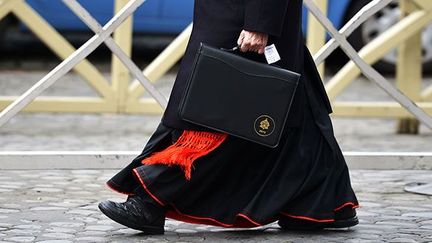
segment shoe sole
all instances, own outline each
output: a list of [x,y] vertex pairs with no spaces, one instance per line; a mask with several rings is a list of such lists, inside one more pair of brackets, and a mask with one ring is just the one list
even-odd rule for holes
[[160,227],[146,226],[138,225],[134,224],[129,221],[125,220],[124,222],[122,218],[117,217],[117,215],[111,211],[111,210],[104,207],[100,204],[99,203],[98,207],[102,213],[103,213],[108,217],[114,221],[118,223],[133,229],[142,231],[146,234],[151,235],[159,235],[164,234],[164,229],[158,228]]
[[339,220],[332,222],[327,223],[320,225],[313,226],[301,225],[287,225],[283,226],[279,225],[283,230],[300,230],[313,231],[317,231],[327,229],[336,229],[353,227],[359,223],[357,216],[351,218],[343,220]]
[[344,220],[338,220],[331,223],[330,223],[329,227],[326,226],[325,228],[346,228],[354,226],[358,224],[359,222],[359,221],[357,217],[358,216],[354,216],[354,217]]

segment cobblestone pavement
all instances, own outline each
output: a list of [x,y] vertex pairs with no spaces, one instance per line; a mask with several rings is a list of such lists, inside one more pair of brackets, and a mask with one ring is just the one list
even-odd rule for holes
[[[63,114],[21,113],[0,129],[0,151],[22,150],[120,150],[137,151],[141,150],[160,121],[160,116],[140,115],[92,114]],[[432,138],[432,131],[421,125],[419,135],[395,135],[396,120],[392,119],[358,119],[333,117],[335,133],[343,151],[415,151],[420,152],[431,151],[430,142]],[[0,71],[0,95],[20,95],[35,82],[45,75],[45,71],[11,71]],[[370,101],[375,100],[380,101],[389,100],[389,97],[374,84],[363,79],[358,79],[336,99],[347,101]],[[73,72],[64,77],[46,91],[43,95],[95,96],[94,92]],[[176,74],[176,67],[155,85],[168,97]],[[425,86],[432,83],[431,78],[425,78]]]
[[0,170],[0,242],[168,242],[226,242],[230,241],[239,242],[400,242],[432,242],[432,197],[406,193],[402,190],[405,184],[415,181],[432,181],[432,174],[428,171],[379,171],[357,170],[351,172],[353,187],[357,194],[361,206],[358,210],[360,224],[350,229],[317,232],[281,231],[276,223],[253,229],[230,229],[194,224],[190,224],[167,219],[164,236],[147,236],[135,230],[129,229],[110,220],[97,209],[97,204],[102,200],[124,201],[126,196],[114,192],[105,186],[105,181],[118,171],[114,170]]

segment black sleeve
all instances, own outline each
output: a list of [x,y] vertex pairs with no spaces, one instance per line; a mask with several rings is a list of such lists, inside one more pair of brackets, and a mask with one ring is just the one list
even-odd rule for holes
[[258,32],[265,33],[276,36],[281,36],[285,17],[287,10],[288,4],[290,0],[245,0],[245,11],[244,24],[243,29],[245,30]]

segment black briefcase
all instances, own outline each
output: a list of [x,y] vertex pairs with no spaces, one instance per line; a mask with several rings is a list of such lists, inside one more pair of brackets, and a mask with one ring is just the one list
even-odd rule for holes
[[191,73],[178,110],[180,119],[217,131],[226,133],[273,148],[278,146],[283,129],[287,119],[300,76],[300,74],[278,67],[245,58],[232,52],[201,43],[196,54]]

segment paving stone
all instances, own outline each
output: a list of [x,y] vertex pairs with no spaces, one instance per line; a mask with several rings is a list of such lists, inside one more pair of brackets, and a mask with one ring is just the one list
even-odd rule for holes
[[432,218],[432,212],[418,212],[414,213],[408,213],[402,214],[402,216],[415,217],[428,218]]
[[0,188],[0,192],[11,192],[15,190],[12,189],[8,189]]
[[69,192],[69,194],[74,195],[91,195],[92,193],[93,192],[83,191],[71,191],[73,192]]
[[68,208],[60,207],[34,207],[29,210],[36,211],[46,211],[61,210],[65,210]]
[[89,230],[85,230],[87,231],[79,232],[79,235],[83,235],[84,236],[88,235],[95,236],[105,235],[107,233],[103,231],[99,231],[95,230],[93,231]]
[[7,238],[4,240],[7,240],[15,242],[30,242],[34,241],[35,237],[31,236],[18,236],[14,237]]
[[92,214],[96,212],[95,211],[87,210],[78,209],[74,210],[71,210],[66,213],[71,214],[77,214],[87,216]]
[[406,243],[412,243],[410,242],[415,243],[418,241],[412,239],[404,238],[395,238],[391,239],[391,242],[395,242]]
[[49,225],[60,227],[65,227],[70,228],[77,227],[81,227],[85,225],[84,223],[76,222],[51,222],[53,223],[49,223]]
[[432,225],[423,225],[418,228],[422,229],[428,229],[432,230]]
[[48,180],[65,180],[69,179],[69,178],[61,176],[42,176],[41,179]]
[[46,232],[50,232],[63,233],[74,233],[78,230],[70,228],[53,227],[52,227],[45,229]]
[[83,241],[94,242],[102,242],[106,241],[106,238],[102,237],[78,237],[74,239],[79,242]]
[[40,231],[40,230],[21,229],[9,229],[11,230],[3,231],[3,233],[14,235],[35,235],[41,232]]
[[72,238],[75,236],[72,234],[63,233],[57,232],[59,233],[55,232],[57,233],[46,233],[42,234],[43,237],[47,237],[61,239],[65,239]]
[[108,225],[112,224],[114,222],[110,219],[105,219],[103,220],[98,220],[97,224]]
[[60,207],[75,207],[80,205],[76,203],[66,202],[52,202],[54,203],[49,203],[49,205]]
[[36,187],[40,187],[43,188],[47,187],[50,188],[54,186],[53,184],[36,184],[32,186]]
[[97,223],[98,219],[97,218],[89,217],[86,217],[79,219],[86,223]]
[[123,234],[127,235],[130,234],[134,234],[138,232],[138,231],[133,229],[127,228],[122,228],[116,231],[113,232]]
[[21,188],[21,186],[15,185],[0,185],[0,188],[7,188],[16,189]]
[[14,228],[21,229],[39,229],[42,227],[39,225],[17,225],[15,226],[14,227]]
[[42,241],[37,241],[37,243],[70,243],[73,241],[65,240],[46,240]]
[[12,213],[16,213],[20,211],[15,209],[0,208],[0,213],[8,213],[6,214]]
[[39,192],[62,192],[63,190],[64,189],[56,188],[45,188],[39,187],[37,188],[33,188],[32,190]]
[[23,206],[19,204],[7,203],[6,204],[2,204],[3,209],[4,208],[17,209],[23,208],[21,207]]
[[84,229],[86,230],[101,231],[107,231],[113,229],[113,227],[112,226],[100,225],[91,225],[93,226],[89,226]]
[[415,223],[411,222],[395,221],[378,221],[374,224],[381,225],[389,225],[405,227],[415,227],[418,225]]

